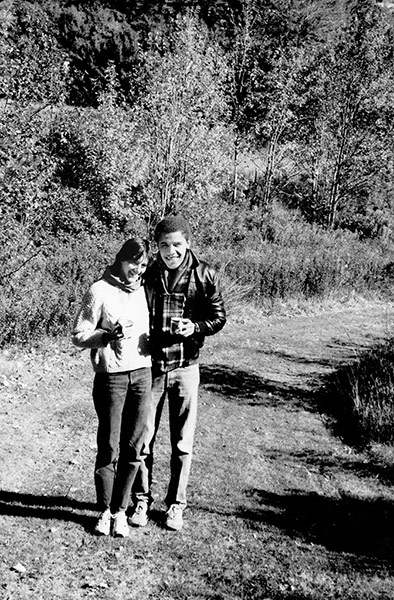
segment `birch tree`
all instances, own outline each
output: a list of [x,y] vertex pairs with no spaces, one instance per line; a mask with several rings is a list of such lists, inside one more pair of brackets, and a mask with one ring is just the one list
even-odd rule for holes
[[366,202],[391,162],[392,150],[394,86],[390,31],[378,7],[367,0],[354,4],[349,13],[347,23],[332,42],[323,46],[316,46],[304,73],[304,89],[300,96],[296,137],[298,144],[294,157],[309,182],[309,204],[314,206],[316,216],[330,229],[340,225],[347,208],[355,209],[359,198],[363,197]]
[[172,34],[164,37],[159,33],[152,35],[150,49],[146,55],[146,91],[139,106],[138,120],[141,140],[146,152],[148,166],[144,182],[144,190],[152,223],[169,213],[180,211],[193,213],[195,219],[201,217],[226,184],[231,166],[231,131],[227,122],[227,107],[223,90],[226,73],[226,67],[220,51],[210,39],[207,29],[191,16],[178,18]]

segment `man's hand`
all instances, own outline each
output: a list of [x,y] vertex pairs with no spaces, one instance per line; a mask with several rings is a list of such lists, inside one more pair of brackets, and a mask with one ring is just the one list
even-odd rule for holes
[[194,324],[190,319],[186,319],[184,318],[179,321],[177,334],[181,335],[183,337],[188,337],[194,334]]

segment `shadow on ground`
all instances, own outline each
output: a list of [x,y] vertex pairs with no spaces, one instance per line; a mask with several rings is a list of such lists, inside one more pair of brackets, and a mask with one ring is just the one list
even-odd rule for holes
[[235,369],[221,364],[212,364],[210,365],[201,365],[201,385],[203,389],[214,393],[233,403],[235,401],[241,405],[278,405],[282,404],[291,405],[295,408],[301,407],[314,411],[313,400],[310,390],[306,390],[301,387],[285,383],[272,381],[241,369]]
[[261,448],[262,452],[267,460],[276,461],[283,464],[295,464],[304,467],[307,472],[318,473],[329,479],[332,477],[336,477],[338,473],[350,473],[361,479],[371,479],[378,480],[381,484],[390,486],[394,484],[394,465],[389,455],[387,458],[375,456],[366,452],[360,453],[356,451],[349,453],[349,455],[334,455],[327,453],[304,449],[297,452],[289,452],[285,450]]
[[[259,350],[248,349],[248,356],[251,369],[237,368],[223,364],[201,364],[201,383],[206,389],[244,404],[258,404],[266,402],[264,394],[271,394],[277,402],[290,400],[300,403],[306,408],[313,408],[316,404],[313,400],[312,393],[320,389],[326,382],[331,377],[345,365],[352,363],[372,347],[373,343],[348,344],[334,338],[319,351],[319,355],[315,356],[301,347],[299,353],[282,350]],[[270,365],[275,367],[278,377],[274,380],[264,377],[265,358]],[[382,341],[376,341],[374,346],[378,347]],[[255,374],[256,370],[260,370],[262,375]],[[264,361],[260,360],[264,354]],[[242,360],[245,364],[245,355]]]
[[97,506],[93,503],[83,502],[64,496],[54,496],[36,495],[24,493],[0,490],[0,514],[5,515],[25,518],[29,517],[34,518],[39,518],[47,520],[57,520],[76,523],[83,526],[87,530],[91,530],[95,521],[95,517],[84,514],[87,511],[95,511]]
[[267,492],[257,489],[250,489],[245,494],[255,507],[245,509],[241,508],[239,512],[240,517],[270,524],[284,531],[291,537],[297,537],[305,542],[322,545],[335,552],[350,553],[356,556],[387,561],[394,569],[394,538],[392,534],[394,521],[394,503],[386,499],[367,500],[345,495],[339,498],[335,498],[290,490],[287,494],[283,495]]
[[[329,362],[325,359],[318,361],[292,356],[291,360],[303,365],[306,360],[315,365],[316,369],[307,373],[300,368],[300,372],[291,374],[290,383],[283,381],[274,381],[245,370],[233,368],[222,364],[201,365],[201,387],[232,403],[236,402],[240,405],[282,406],[289,410],[301,409],[325,415],[325,424],[332,434],[340,438],[346,443],[360,449],[365,448],[370,441],[391,442],[393,437],[391,421],[385,431],[381,431],[380,438],[377,432],[372,432],[362,423],[354,405],[354,375],[362,357],[368,366],[368,357],[379,350],[378,346],[371,350],[367,350],[356,359],[347,363],[335,363],[328,370]],[[373,371],[366,382],[373,381]],[[288,358],[286,354],[281,353],[281,357]],[[392,353],[390,359],[392,364]]]

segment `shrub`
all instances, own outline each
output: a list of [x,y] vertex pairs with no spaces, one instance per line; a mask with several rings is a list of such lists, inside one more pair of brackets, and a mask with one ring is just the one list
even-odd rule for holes
[[385,343],[363,353],[355,362],[340,369],[330,379],[325,389],[323,409],[334,418],[334,428],[348,442],[363,446],[373,442],[394,444],[394,363],[393,358],[394,340]]
[[100,276],[105,266],[112,261],[123,239],[109,232],[96,237],[85,235],[60,239],[53,238],[41,247],[34,246],[21,229],[18,239],[22,244],[23,251],[12,253],[10,245],[8,256],[3,252],[3,270],[1,275],[2,285],[0,289],[0,329],[2,333],[0,340],[0,346],[10,343],[28,344],[40,335],[65,335],[69,333],[73,318],[83,294],[91,283]]
[[249,297],[259,303],[276,299],[340,297],[355,292],[360,294],[382,287],[384,265],[388,260],[379,246],[360,242],[356,235],[340,231],[328,233],[316,226],[308,225],[296,211],[289,211],[276,204],[264,227],[263,233],[266,237],[258,241],[256,236],[248,238],[246,232],[243,241],[231,249],[225,247],[212,251],[204,252],[208,259],[217,265],[225,265],[224,275],[232,281],[238,281],[241,286],[249,286]]

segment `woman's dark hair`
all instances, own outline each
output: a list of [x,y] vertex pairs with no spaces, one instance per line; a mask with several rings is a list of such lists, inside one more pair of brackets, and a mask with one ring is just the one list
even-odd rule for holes
[[120,249],[116,256],[114,266],[115,270],[119,268],[122,261],[138,261],[145,255],[149,258],[149,244],[148,240],[139,237],[135,237],[126,241]]

